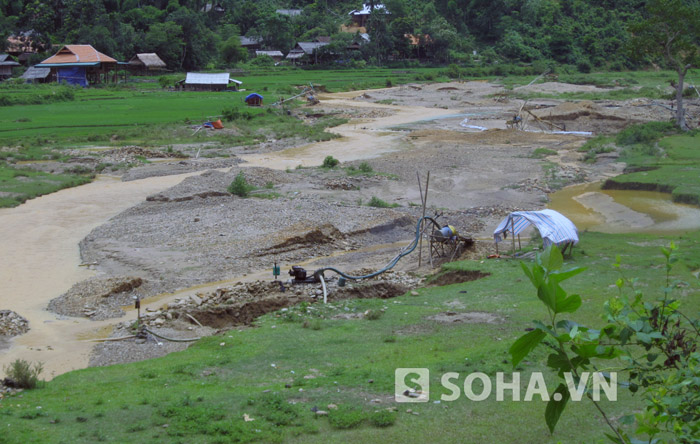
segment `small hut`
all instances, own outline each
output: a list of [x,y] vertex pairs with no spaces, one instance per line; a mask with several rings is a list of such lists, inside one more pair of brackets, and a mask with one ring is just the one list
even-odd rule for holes
[[571,221],[560,213],[550,209],[546,209],[539,211],[520,211],[511,213],[498,225],[493,234],[496,245],[510,235],[514,254],[516,236],[520,246],[520,233],[532,225],[538,230],[543,241],[543,245],[545,248],[552,244],[556,245],[562,249],[562,253],[566,252],[567,246],[570,250],[579,240],[577,228]]
[[231,78],[229,73],[190,73],[187,73],[186,80],[182,81],[181,82],[183,89],[193,91],[214,91],[237,90],[242,83],[241,81]]
[[263,104],[263,98],[264,97],[259,94],[256,93],[252,93],[245,97],[245,101],[248,106],[262,106]]
[[166,68],[166,63],[162,61],[156,53],[143,53],[139,54],[136,54],[128,63],[130,69],[134,72],[141,74],[147,74],[165,70]]
[[8,78],[12,76],[12,68],[21,65],[10,58],[8,54],[0,54],[0,79]]
[[29,67],[21,77],[27,83],[44,83],[48,82],[51,71],[50,68],[41,68],[34,66]]

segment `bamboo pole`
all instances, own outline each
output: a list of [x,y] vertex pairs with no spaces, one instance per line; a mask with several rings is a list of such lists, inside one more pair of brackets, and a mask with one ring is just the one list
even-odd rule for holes
[[[424,194],[422,190],[422,186],[419,173],[417,171],[417,176],[421,195],[422,207],[422,217],[424,218],[426,213],[428,192],[430,175],[430,171],[428,171],[427,176],[425,192]],[[421,218],[420,236],[419,243],[419,268],[421,267],[422,261],[422,240],[424,232],[425,226],[425,221]],[[431,264],[432,266],[432,259]]]
[[513,254],[514,256],[516,251],[515,248],[515,241],[514,222],[514,218],[511,218],[511,226],[512,242]]

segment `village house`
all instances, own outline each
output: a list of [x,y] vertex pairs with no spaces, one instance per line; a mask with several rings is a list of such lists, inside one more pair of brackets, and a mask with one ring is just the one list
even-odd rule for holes
[[25,79],[25,83],[48,83],[51,72],[51,68],[37,68],[36,66],[32,66],[27,69],[20,78]]
[[50,46],[42,41],[38,33],[34,29],[9,36],[6,41],[5,45],[7,54],[14,56],[20,64],[26,65],[31,55],[48,50]]
[[165,62],[161,60],[156,53],[141,53],[135,55],[128,63],[129,67],[131,71],[142,75],[154,73],[158,71],[164,71],[167,67]]
[[8,54],[0,54],[0,79],[4,79],[8,78],[12,76],[12,68],[21,65],[13,60],[12,60]]
[[262,47],[262,39],[254,37],[240,36],[240,45],[248,51],[249,55],[254,56],[256,50],[260,50]]
[[[362,9],[358,10],[353,10],[348,13],[351,17],[353,25],[356,27],[366,28],[367,23],[372,12],[371,6],[367,4],[364,4]],[[383,4],[377,4],[373,7],[375,11],[383,11],[386,15],[388,12]]]
[[304,64],[318,63],[318,49],[329,44],[328,42],[323,42],[317,41],[315,42],[298,42],[292,50],[288,54],[285,58],[295,64],[299,63]]
[[88,86],[89,84],[106,83],[110,81],[117,82],[117,60],[98,51],[90,45],[65,45],[56,54],[36,65],[37,68],[51,68],[50,81],[65,82],[72,85]]

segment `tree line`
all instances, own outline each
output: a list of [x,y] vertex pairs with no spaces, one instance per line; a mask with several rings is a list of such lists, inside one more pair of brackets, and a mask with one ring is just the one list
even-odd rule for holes
[[[540,61],[572,65],[584,72],[599,68],[616,70],[638,66],[639,61],[627,45],[631,36],[628,26],[641,20],[648,0],[403,0],[368,1],[368,5],[375,6],[367,24],[370,42],[361,41],[360,50],[349,49],[351,43],[358,42],[358,35],[340,31],[340,25],[350,25],[350,10],[363,8],[361,1],[315,0],[227,0],[213,1],[191,0],[0,0],[0,31],[5,35],[32,30],[47,44],[90,44],[102,52],[122,60],[141,52],[156,52],[173,70],[190,70],[232,66],[247,59],[247,52],[240,47],[239,35],[260,39],[264,48],[281,50],[284,54],[299,41],[309,41],[320,36],[331,36],[331,44],[325,48],[326,60],[362,60],[366,63],[381,64],[391,60],[419,59],[436,64],[453,63],[467,65],[475,61],[529,64]],[[300,9],[298,16],[278,13],[278,9]],[[697,9],[698,0],[684,0],[680,2]]]

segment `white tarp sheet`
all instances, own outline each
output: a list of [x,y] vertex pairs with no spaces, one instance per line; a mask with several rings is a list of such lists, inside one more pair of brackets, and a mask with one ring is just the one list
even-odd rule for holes
[[541,211],[524,211],[514,212],[508,215],[498,226],[494,232],[494,241],[497,243],[505,239],[505,232],[512,232],[514,236],[520,233],[532,224],[538,229],[543,240],[545,248],[553,243],[559,246],[569,243],[577,244],[579,240],[577,227],[567,218],[558,212],[550,209],[546,209]]

